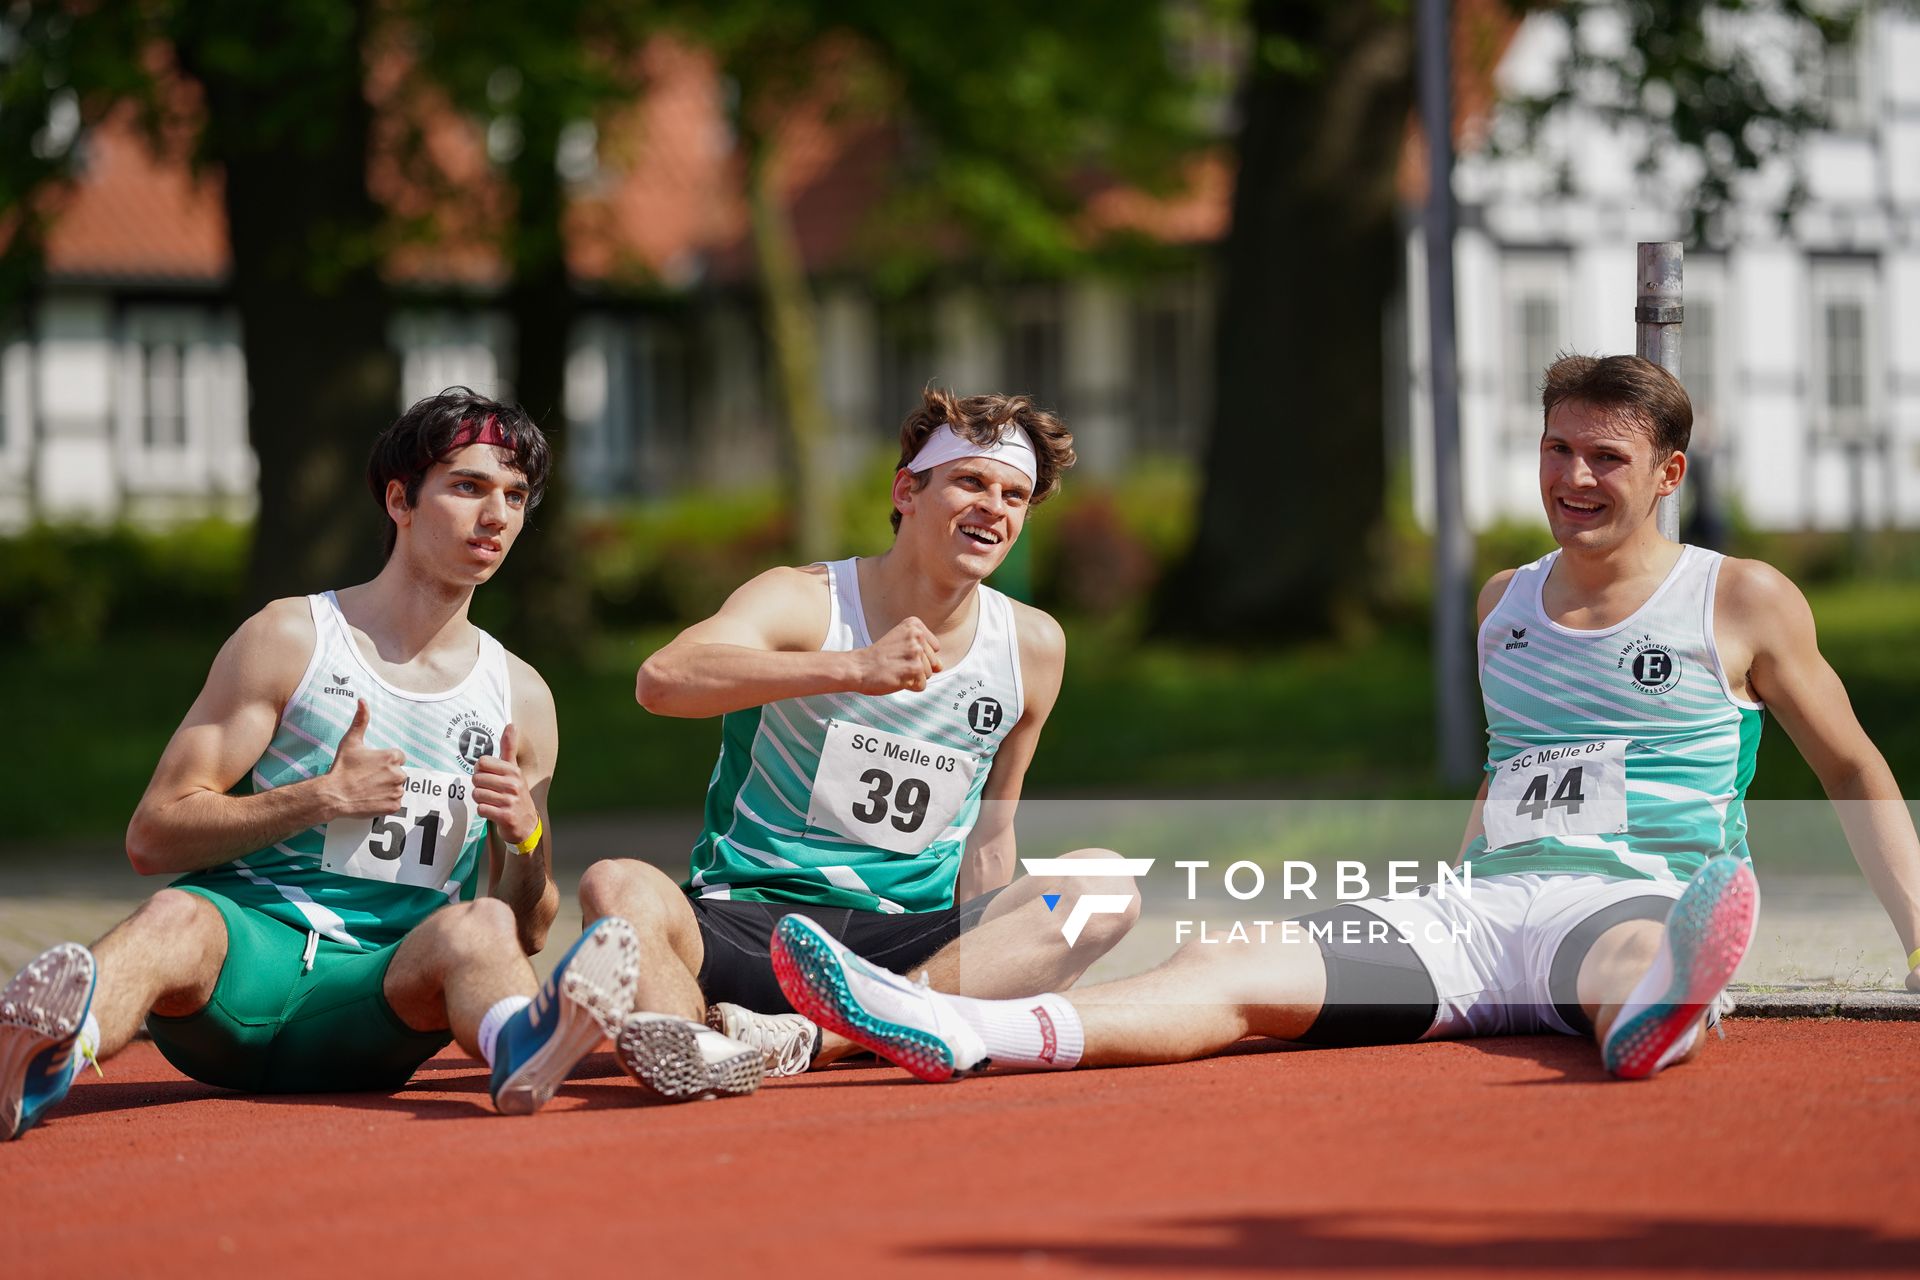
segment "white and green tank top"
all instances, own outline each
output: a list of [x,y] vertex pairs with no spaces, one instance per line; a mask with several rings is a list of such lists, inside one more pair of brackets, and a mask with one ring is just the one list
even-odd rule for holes
[[[998,591],[980,587],[976,633],[965,656],[931,678],[926,689],[879,696],[839,693],[786,699],[724,716],[721,749],[706,795],[703,831],[693,851],[688,891],[702,897],[844,907],[893,913],[931,911],[951,906],[960,859],[975,821],[996,750],[1024,712],[1020,657],[1012,603]],[[831,616],[822,652],[849,651],[871,645],[860,596],[855,560],[827,564]]]
[[1762,706],[1733,695],[1714,642],[1715,587],[1724,556],[1686,545],[1669,575],[1642,607],[1620,624],[1594,631],[1567,628],[1546,617],[1540,598],[1559,551],[1519,569],[1479,632],[1479,671],[1488,731],[1486,833],[1467,850],[1477,875],[1511,872],[1575,872],[1660,880],[1687,880],[1710,855],[1748,856],[1744,801],[1753,773],[1762,724]]
[[250,779],[255,793],[325,774],[361,700],[369,704],[368,746],[402,750],[409,780],[403,810],[377,819],[336,818],[219,867],[189,874],[174,884],[206,888],[296,927],[350,946],[373,948],[393,943],[441,905],[474,897],[488,824],[473,809],[470,775],[478,758],[493,753],[510,718],[511,696],[505,650],[482,631],[477,659],[469,674],[451,689],[431,694],[401,690],[387,683],[363,661],[332,592],[309,597],[317,639],[311,659]]

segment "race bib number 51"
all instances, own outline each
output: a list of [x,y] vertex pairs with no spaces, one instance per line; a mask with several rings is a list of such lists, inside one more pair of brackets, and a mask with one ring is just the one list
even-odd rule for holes
[[971,755],[908,737],[830,719],[809,806],[808,825],[832,831],[863,844],[902,854],[918,854],[955,820],[969,796],[978,761]]
[[327,824],[322,855],[323,871],[363,879],[443,890],[455,870],[467,836],[472,810],[471,781],[462,775],[407,767],[405,800],[401,811],[375,818],[338,817]]
[[1531,748],[1501,762],[1490,783],[1483,817],[1489,850],[1544,837],[1616,835],[1627,833],[1625,738]]

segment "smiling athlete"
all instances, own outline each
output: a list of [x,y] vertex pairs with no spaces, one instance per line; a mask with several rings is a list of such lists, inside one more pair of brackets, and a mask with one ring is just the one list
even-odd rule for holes
[[241,626],[220,651],[202,691],[168,745],[128,830],[127,855],[140,874],[180,876],[89,949],[65,942],[40,955],[0,993],[0,1137],[17,1137],[64,1097],[82,1058],[105,1058],[128,1043],[144,1019],[165,1057],[190,1077],[227,1088],[258,1092],[393,1091],[452,1037],[492,1065],[492,1100],[503,1113],[534,1112],[630,1008],[636,945],[625,922],[603,921],[565,956],[543,988],[529,965],[558,909],[544,807],[558,747],[553,700],[540,676],[467,619],[472,595],[509,553],[549,474],[549,445],[527,414],[458,388],[418,403],[375,440],[367,480],[385,521],[386,564],[372,581],[339,592],[275,601]]
[[[881,556],[767,571],[738,589],[716,615],[689,628],[640,667],[635,694],[650,712],[681,717],[722,716],[720,754],[707,791],[704,821],[684,887],[640,860],[605,861],[589,868],[580,886],[584,918],[624,917],[637,925],[644,957],[635,1014],[615,1042],[623,1064],[661,1100],[749,1093],[761,1080],[761,1050],[775,1074],[802,1071],[850,1048],[790,1012],[773,974],[769,939],[784,915],[803,908],[856,953],[906,971],[922,967],[934,987],[1013,997],[1070,984],[1126,931],[1133,910],[1096,917],[1071,946],[1044,900],[1061,882],[1029,876],[1007,889],[1015,863],[1013,808],[1062,677],[1065,638],[1053,618],[983,585],[1020,536],[1030,509],[1052,495],[1075,454],[1067,427],[1020,396],[955,397],[933,389],[903,425],[892,491],[894,544]],[[1058,1050],[1049,1026],[1022,1011],[989,1037],[1004,1061],[1043,1061]],[[1130,879],[1101,877],[1079,883],[1136,901]]]
[[[1320,1044],[1376,1044],[1465,1035],[1540,1032],[1592,1035],[1613,1075],[1638,1080],[1691,1057],[1757,926],[1758,891],[1747,853],[1745,795],[1753,774],[1763,705],[1777,717],[1837,803],[1853,850],[1908,952],[1908,988],[1920,990],[1920,841],[1891,772],[1856,720],[1841,683],[1820,652],[1806,599],[1774,568],[1665,540],[1655,522],[1656,505],[1682,483],[1692,416],[1686,393],[1666,371],[1640,358],[1566,356],[1545,372],[1538,483],[1557,551],[1490,579],[1480,595],[1480,676],[1490,739],[1486,775],[1462,850],[1472,887],[1349,903],[1304,918],[1324,925],[1253,944],[1189,944],[1153,972],[1069,995],[1062,1038],[1084,1039],[1086,1065],[1179,1061],[1217,1052],[1248,1034]],[[853,956],[805,917],[790,916],[776,935],[776,964],[792,1002],[819,1021],[931,1080],[968,1073],[992,1056],[979,1028],[1030,1002],[967,1001],[917,988]]]

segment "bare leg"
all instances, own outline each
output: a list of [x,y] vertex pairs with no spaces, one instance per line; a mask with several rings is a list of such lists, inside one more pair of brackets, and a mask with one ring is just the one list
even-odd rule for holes
[[[1012,883],[994,899],[978,924],[931,956],[922,968],[935,990],[987,999],[1020,997],[1068,989],[1086,970],[1124,937],[1138,918],[1140,899],[1133,878],[1065,878],[1026,876]],[[1075,943],[1068,945],[1061,926],[1072,901],[1087,893],[1130,897],[1132,905],[1123,912],[1090,916]],[[824,1029],[813,1065],[818,1068],[858,1050],[858,1046]],[[1065,856],[1076,858],[1118,858],[1122,855],[1103,849],[1084,849]],[[1061,893],[1060,906],[1049,911],[1042,895]]]
[[642,861],[624,859],[600,861],[589,867],[581,881],[580,894],[583,922],[589,923],[607,916],[620,916],[634,925],[640,943],[639,976],[633,1007],[638,1011],[665,1013],[697,1021],[705,1019],[706,1002],[696,979],[704,960],[704,947],[697,921],[682,889],[660,870]]
[[[930,985],[939,990],[980,998],[1009,998],[1067,989],[1127,934],[1139,917],[1140,897],[1132,877],[1063,878],[1027,876],[1014,882],[994,899],[979,924],[936,953],[924,966]],[[1131,905],[1120,913],[1090,915],[1076,941],[1069,946],[1061,927],[1076,898],[1095,894],[1129,898]],[[1065,856],[1077,859],[1118,859],[1121,855],[1105,849],[1084,849]],[[1042,895],[1062,894],[1058,907],[1049,911]]]
[[521,949],[513,910],[498,899],[487,898],[439,909],[405,936],[387,970],[382,992],[395,1013],[409,1026],[420,1031],[451,1029],[462,1048],[479,1057],[478,1026],[486,1011],[500,999],[515,995],[531,996],[538,986],[534,971]]
[[[1603,1043],[1629,993],[1651,966],[1664,936],[1665,925],[1655,920],[1628,920],[1606,931],[1596,941],[1583,960],[1577,980],[1578,999],[1593,1024],[1596,1044]],[[1696,1056],[1705,1038],[1700,1036],[1688,1051],[1675,1060],[1674,1066]]]
[[201,896],[169,888],[156,894],[91,947],[98,971],[92,1009],[100,1028],[99,1056],[104,1059],[122,1049],[139,1029],[149,1011],[172,1017],[189,1016],[207,1006],[228,952],[228,936],[218,908]]
[[1289,942],[1275,938],[1266,942],[1185,944],[1160,966],[1140,975],[1066,994],[1081,1017],[1086,1038],[1082,1066],[1114,1066],[1187,1061],[1217,1053],[1250,1034],[1291,1041],[1306,1033],[1319,1015],[1327,987],[1324,958],[1318,946],[1304,937]]

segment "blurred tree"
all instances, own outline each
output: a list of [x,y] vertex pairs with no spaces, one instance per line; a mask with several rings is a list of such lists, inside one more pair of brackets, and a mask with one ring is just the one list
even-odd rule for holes
[[[1216,395],[1196,541],[1181,567],[1167,577],[1156,608],[1158,630],[1198,636],[1266,640],[1334,631],[1368,607],[1376,574],[1385,492],[1384,319],[1403,261],[1395,181],[1414,93],[1413,7],[1405,0],[1250,0],[1251,56],[1242,90],[1237,177],[1216,330]],[[1832,42],[1846,38],[1858,6],[1821,0],[1635,0],[1631,4],[1506,2],[1511,13],[1542,9],[1569,29],[1573,54],[1555,92],[1517,104],[1515,149],[1535,147],[1545,121],[1575,106],[1650,125],[1638,139],[1648,169],[1670,153],[1684,153],[1698,166],[1695,231],[1714,225],[1739,174],[1791,153],[1796,136],[1819,119],[1806,91],[1808,65]],[[1488,77],[1504,42],[1471,33],[1453,46]],[[1741,25],[1770,33],[1764,50],[1728,38]],[[1503,25],[1488,6],[1463,6],[1488,30]]]
[[136,118],[162,153],[190,155],[202,173],[220,181],[250,391],[249,435],[260,462],[259,508],[250,557],[249,600],[316,590],[366,572],[377,562],[377,525],[369,516],[362,476],[366,442],[394,414],[399,369],[387,342],[390,301],[378,277],[383,217],[366,184],[370,123],[362,51],[372,10],[371,0],[148,0],[144,3],[75,3],[58,0],[15,0],[0,12],[0,283],[8,307],[22,305],[39,276],[46,229],[85,163],[87,128],[120,111]]
[[[513,332],[512,379],[515,396],[547,430],[560,459],[535,520],[540,536],[525,539],[499,575],[516,607],[506,630],[519,648],[551,655],[579,656],[592,633],[588,586],[570,525],[565,382],[578,294],[566,252],[573,191],[596,185],[601,128],[644,90],[641,51],[655,29],[656,15],[648,6],[616,0],[551,0],[534,7],[517,0],[473,0],[457,5],[428,0],[405,0],[388,11],[412,75],[396,113],[412,133],[400,150],[411,188],[430,192],[430,219],[450,224],[451,235],[478,233],[496,245],[505,274],[504,301]],[[457,179],[439,167],[421,135],[443,121],[447,105],[479,125],[499,190],[475,190],[473,178]]]
[[1155,0],[1065,0],[1038,7],[1011,0],[931,0],[912,6],[883,0],[716,0],[687,19],[686,34],[713,50],[732,87],[732,120],[743,167],[765,317],[787,427],[798,555],[820,559],[836,553],[837,430],[824,399],[809,275],[782,180],[787,148],[799,131],[823,121],[882,128],[893,149],[892,198],[886,206],[886,231],[861,247],[898,284],[930,272],[962,242],[975,268],[1032,274],[1058,273],[1099,248],[1077,219],[1093,180],[1121,178],[1164,189],[1199,136],[1189,81],[1171,60],[1170,6]]

